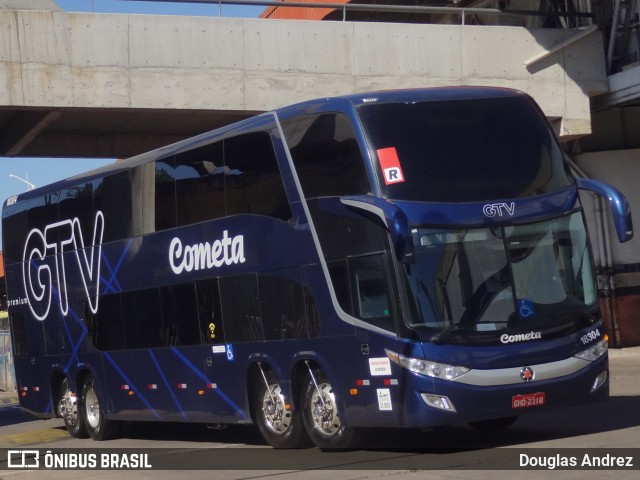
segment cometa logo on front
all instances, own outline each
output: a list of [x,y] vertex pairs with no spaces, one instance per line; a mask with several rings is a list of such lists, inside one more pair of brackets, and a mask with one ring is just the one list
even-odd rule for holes
[[180,238],[174,237],[171,242],[169,248],[169,261],[172,271],[177,275],[186,272],[217,268],[222,266],[236,264],[245,262],[244,249],[244,239],[243,235],[238,235],[230,238],[226,229],[221,239],[216,240],[211,243],[207,242],[184,246]]
[[504,334],[500,337],[500,341],[505,344],[509,343],[513,343],[539,339],[543,338],[541,332],[536,332],[532,331],[525,334],[518,334],[512,335]]

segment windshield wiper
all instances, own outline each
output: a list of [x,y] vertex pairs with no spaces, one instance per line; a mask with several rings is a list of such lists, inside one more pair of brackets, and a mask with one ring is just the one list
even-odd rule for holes
[[[471,325],[460,323],[450,325],[444,329],[430,337],[430,341],[437,344],[443,343],[448,338],[455,332],[463,332],[472,333],[479,336],[483,336],[492,335],[498,332],[504,332],[504,328],[502,329],[495,328],[483,330],[479,329],[479,325],[486,324],[495,325],[505,323],[500,321],[488,320],[490,321],[479,321]],[[466,327],[468,328],[461,328]]]
[[450,337],[452,333],[459,329],[460,325],[458,324],[452,324],[439,332],[431,336],[429,340],[430,341],[436,344],[443,343],[446,338]]
[[550,325],[541,325],[540,328],[545,335],[557,335],[561,333],[583,328],[587,325],[591,325],[597,322],[599,318],[596,314],[597,309],[589,308],[590,309],[561,310],[554,312],[546,313],[543,318],[555,321]]

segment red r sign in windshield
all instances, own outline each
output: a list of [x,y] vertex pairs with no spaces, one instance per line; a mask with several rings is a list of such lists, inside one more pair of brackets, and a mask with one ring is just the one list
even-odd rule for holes
[[405,181],[400,164],[400,162],[395,147],[387,147],[389,148],[378,149],[377,152],[378,157],[383,173],[385,184],[388,185]]

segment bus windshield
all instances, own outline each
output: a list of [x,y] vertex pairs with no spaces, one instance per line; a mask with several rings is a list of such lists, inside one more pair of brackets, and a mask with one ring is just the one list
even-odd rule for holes
[[[563,166],[563,154],[544,118],[523,95],[508,98],[470,99],[408,103],[370,103],[357,108],[372,152],[378,156],[380,183],[383,197],[398,200],[434,202],[473,202],[509,198],[513,199],[553,192],[569,186],[569,180]],[[389,153],[400,172],[395,179],[386,178],[384,152]]]
[[416,261],[404,267],[411,313],[410,325],[426,331],[432,341],[450,343],[499,342],[508,343],[508,339],[519,332],[531,332],[539,338],[562,334],[591,322],[597,306],[596,287],[584,225],[580,212],[553,219],[524,225],[469,229],[446,229],[416,228],[412,230]]

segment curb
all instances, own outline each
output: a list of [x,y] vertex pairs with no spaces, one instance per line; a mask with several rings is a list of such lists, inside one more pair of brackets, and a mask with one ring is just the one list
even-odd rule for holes
[[612,348],[608,349],[608,353],[611,358],[617,358],[615,359],[624,358],[633,358],[637,357],[640,358],[640,347],[629,347],[625,348],[619,348],[621,349]]
[[5,405],[11,405],[16,404],[16,406],[19,402],[18,400],[18,396],[17,392],[0,392],[0,406]]

